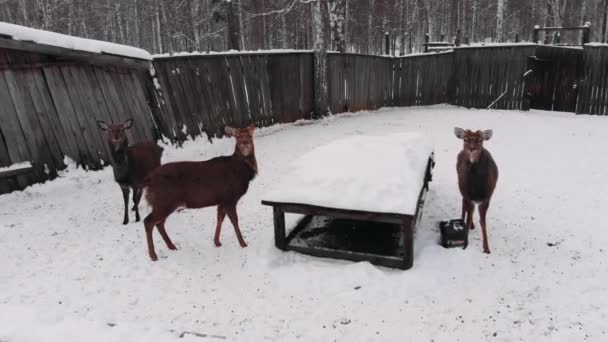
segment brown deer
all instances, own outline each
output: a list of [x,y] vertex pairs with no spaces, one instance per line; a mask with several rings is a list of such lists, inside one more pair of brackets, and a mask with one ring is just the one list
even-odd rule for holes
[[484,253],[490,254],[487,236],[486,217],[487,212],[498,178],[498,168],[489,151],[483,147],[483,142],[492,138],[492,130],[478,131],[465,130],[456,127],[454,133],[459,139],[463,139],[464,143],[463,150],[458,154],[457,161],[457,168],[459,189],[462,196],[462,208],[461,217],[466,223],[467,229],[473,229],[473,215],[475,208],[475,204],[479,205],[480,223],[482,228],[483,246]]
[[258,169],[254,151],[253,135],[254,129],[253,125],[247,128],[237,129],[226,126],[224,131],[227,136],[236,138],[235,152],[229,156],[221,156],[206,161],[194,162],[177,162],[165,164],[155,170],[145,179],[144,186],[146,193],[145,197],[151,207],[152,211],[144,220],[149,255],[152,261],[157,260],[152,238],[153,229],[155,225],[168,248],[172,250],[176,249],[165,229],[165,221],[178,207],[199,208],[217,206],[217,222],[214,239],[214,243],[217,247],[221,246],[220,235],[223,220],[227,214],[233,226],[239,243],[242,248],[247,246],[240,231],[236,207],[238,201],[247,192],[250,181],[257,175]]
[[142,195],[142,187],[144,178],[154,169],[161,165],[161,157],[163,149],[153,142],[142,142],[129,146],[126,130],[131,128],[133,120],[129,119],[122,123],[108,123],[98,120],[97,125],[101,130],[106,132],[106,137],[111,153],[111,161],[115,180],[119,185],[123,193],[124,205],[124,215],[123,224],[125,225],[129,223],[128,206],[128,201],[131,188],[133,191],[133,210],[136,216],[136,222],[140,222],[140,218],[138,206]]

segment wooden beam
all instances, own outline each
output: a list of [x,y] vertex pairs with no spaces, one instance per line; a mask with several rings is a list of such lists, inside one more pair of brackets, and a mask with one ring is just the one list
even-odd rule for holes
[[25,168],[14,169],[6,171],[0,171],[0,179],[2,178],[6,178],[14,176],[28,173],[34,171],[33,167],[23,167]]
[[339,209],[311,205],[290,203],[281,203],[269,201],[262,201],[262,205],[272,206],[282,212],[287,213],[291,213],[321,216],[330,216],[334,218],[352,219],[357,220],[381,222],[385,223],[402,224],[405,218],[414,216],[412,215],[390,213],[384,213]]

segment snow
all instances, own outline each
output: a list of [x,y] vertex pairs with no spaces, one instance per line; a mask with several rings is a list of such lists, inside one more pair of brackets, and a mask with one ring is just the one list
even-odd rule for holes
[[191,56],[199,56],[222,55],[253,55],[258,54],[262,55],[271,54],[301,53],[310,53],[314,50],[307,50],[285,49],[270,49],[268,50],[233,50],[219,51],[199,52],[201,51],[185,52],[187,51],[181,52],[170,53],[156,54],[152,55],[153,59],[162,58],[178,57]]
[[421,134],[411,132],[378,136],[357,135],[340,139],[314,149],[293,162],[288,172],[284,174],[281,181],[263,198],[272,202],[304,204],[341,209],[410,215],[415,215],[418,198],[423,185],[429,158],[432,152],[432,146]]
[[[216,209],[184,210],[169,217],[167,231],[180,250],[168,251],[157,232],[153,233],[160,260],[152,264],[147,256],[143,223],[122,224],[122,193],[113,180],[110,167],[95,173],[69,167],[57,180],[0,196],[0,341],[89,341],[105,335],[108,342],[132,340],[150,335],[150,340],[171,339],[170,331],[190,331],[226,337],[226,341],[391,341],[407,339],[414,341],[606,341],[608,308],[608,238],[605,215],[608,209],[608,160],[604,151],[608,137],[608,118],[566,113],[471,110],[443,105],[345,114],[314,122],[306,121],[256,130],[255,143],[260,172],[237,207],[242,230],[249,247],[241,249],[227,220],[224,224],[221,249],[213,246]],[[260,202],[297,158],[318,147],[349,136],[390,134],[417,131],[433,143],[437,163],[415,239],[414,267],[407,271],[393,270],[362,263],[316,258],[275,249],[272,210]],[[482,254],[479,228],[471,232],[467,250],[439,247],[437,221],[459,217],[461,202],[454,163],[463,143],[453,136],[453,127],[494,130],[494,137],[485,143],[500,168],[500,178],[487,216],[491,255]],[[163,161],[200,160],[234,152],[233,139],[215,140],[212,145],[203,138],[185,143],[181,149],[165,146]],[[116,327],[106,330],[105,322],[117,323]],[[143,217],[150,209],[141,204]]]
[[517,47],[532,46],[536,46],[538,45],[532,42],[520,42],[518,43],[472,43],[468,45],[462,45],[458,47],[454,47],[459,49],[466,48],[472,48],[493,47]]
[[151,60],[152,58],[149,52],[135,47],[117,44],[109,42],[82,38],[46,31],[31,28],[3,22],[0,22],[0,34],[10,36],[15,40],[28,41],[75,50],[97,53],[103,53],[123,56],[147,60]]
[[0,172],[12,171],[17,170],[29,168],[33,167],[32,166],[30,162],[18,162],[20,163],[15,163],[5,167],[0,167]]

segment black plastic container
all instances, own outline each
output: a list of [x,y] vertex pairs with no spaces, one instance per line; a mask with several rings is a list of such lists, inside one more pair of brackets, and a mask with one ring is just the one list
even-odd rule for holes
[[456,219],[448,221],[441,221],[439,224],[441,235],[441,245],[446,248],[458,247],[462,247],[464,250],[468,245],[468,232],[462,219]]

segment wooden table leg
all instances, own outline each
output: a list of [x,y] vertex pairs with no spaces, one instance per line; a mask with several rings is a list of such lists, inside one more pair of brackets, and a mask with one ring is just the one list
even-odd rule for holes
[[273,207],[274,226],[275,234],[275,246],[282,250],[286,250],[286,242],[285,219],[285,215],[283,211],[276,207]]
[[404,259],[403,264],[403,269],[405,270],[410,268],[413,266],[414,250],[414,229],[413,225],[415,224],[415,218],[411,218],[407,217],[409,218],[405,218],[402,224],[403,236],[403,255]]

